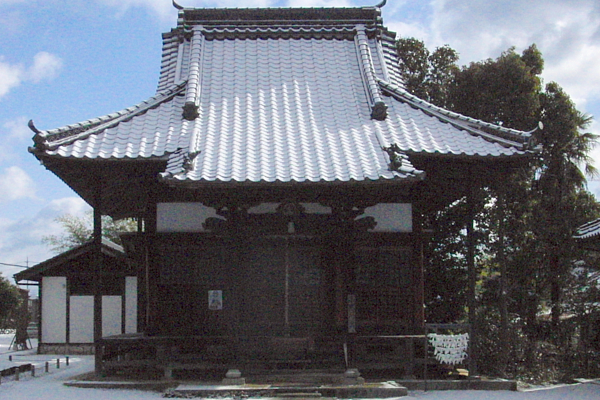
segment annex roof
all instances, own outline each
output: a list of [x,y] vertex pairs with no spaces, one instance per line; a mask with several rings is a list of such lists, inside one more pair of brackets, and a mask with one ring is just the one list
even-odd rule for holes
[[223,9],[180,9],[177,28],[163,35],[163,55],[157,94],[148,100],[119,112],[57,129],[41,131],[30,125],[36,133],[32,152],[38,156],[65,159],[166,160],[166,168],[158,178],[172,186],[205,184],[215,182],[334,182],[421,179],[424,173],[413,166],[409,158],[415,154],[447,157],[496,159],[526,155],[530,150],[528,133],[500,127],[462,116],[434,106],[407,93],[402,86],[393,34],[382,25],[380,8],[376,7],[355,8]]
[[[91,254],[95,254],[97,247],[96,243],[91,240],[74,248],[66,251],[36,265],[15,274],[14,275],[15,282],[20,283],[27,281],[39,282],[43,276],[48,274],[52,270],[83,256]],[[111,241],[103,238],[101,246],[101,252],[106,256],[125,260],[125,252],[122,246],[118,245]]]

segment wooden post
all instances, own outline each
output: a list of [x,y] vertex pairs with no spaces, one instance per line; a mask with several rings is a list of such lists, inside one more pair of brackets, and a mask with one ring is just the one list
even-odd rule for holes
[[157,300],[158,296],[157,289],[157,281],[160,271],[156,271],[156,263],[152,254],[152,247],[153,239],[156,233],[157,225],[157,207],[155,202],[151,201],[147,208],[145,221],[144,244],[144,262],[145,272],[144,276],[145,284],[145,327],[146,333],[154,333],[159,329],[157,319]]
[[471,188],[467,201],[469,217],[467,224],[467,254],[468,276],[469,287],[468,294],[468,318],[471,329],[470,341],[471,341],[469,364],[470,369],[469,373],[471,377],[476,374],[477,370],[476,355],[475,346],[477,338],[476,319],[476,280],[477,276],[475,266],[475,234],[474,230],[475,208],[474,190]]
[[420,211],[415,210],[413,209],[413,233],[414,241],[413,250],[415,259],[414,280],[414,294],[413,298],[414,304],[414,316],[415,326],[421,329],[425,327],[424,304],[424,267],[423,244],[423,237],[422,216]]
[[95,371],[98,376],[102,372],[102,361],[99,350],[97,351],[102,334],[102,270],[103,264],[101,247],[102,245],[102,209],[101,211],[102,195],[101,181],[99,177],[100,182],[96,188],[95,198],[95,202],[93,210],[93,239],[95,247],[94,268],[95,273],[94,286],[94,327],[95,357]]

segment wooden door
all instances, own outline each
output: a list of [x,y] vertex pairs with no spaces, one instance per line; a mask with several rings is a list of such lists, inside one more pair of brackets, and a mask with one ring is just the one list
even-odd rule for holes
[[311,246],[299,246],[286,241],[253,244],[243,250],[239,276],[239,321],[242,334],[254,336],[306,336],[320,329],[325,309],[323,276],[319,249]]

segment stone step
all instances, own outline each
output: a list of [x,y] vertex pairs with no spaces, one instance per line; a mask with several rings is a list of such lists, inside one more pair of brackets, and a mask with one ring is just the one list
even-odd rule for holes
[[267,384],[223,385],[180,385],[168,393],[173,397],[201,397],[205,398],[216,397],[234,397],[242,396],[267,398],[269,397],[298,399],[303,398],[318,398],[322,400],[326,398],[351,399],[351,398],[374,399],[394,398],[405,396],[409,393],[406,388],[399,385],[394,385],[387,383],[371,383],[360,385],[320,385],[295,387],[291,385],[280,386]]

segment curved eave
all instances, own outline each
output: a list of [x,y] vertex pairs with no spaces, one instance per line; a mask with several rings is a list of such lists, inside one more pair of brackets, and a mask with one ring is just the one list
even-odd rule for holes
[[128,122],[134,118],[160,106],[162,104],[171,100],[176,96],[184,92],[186,88],[186,82],[182,82],[151,98],[136,105],[117,112],[71,125],[47,131],[42,131],[34,130],[35,134],[33,138],[34,143],[33,152],[35,154],[41,152],[51,152],[62,146],[69,145],[77,141],[86,139],[103,132],[108,129],[113,128],[124,122]]
[[542,149],[539,147],[534,147],[530,141],[532,137],[531,132],[525,132],[503,127],[472,118],[453,112],[438,107],[421,99],[390,83],[379,80],[377,81],[385,94],[392,97],[398,101],[403,102],[422,111],[427,114],[437,118],[444,123],[448,123],[458,129],[505,147],[509,147],[524,153],[538,152]]
[[501,160],[512,161],[510,160],[521,161],[528,160],[538,153],[528,150],[516,150],[511,154],[504,154],[494,155],[488,154],[484,155],[478,154],[456,153],[428,152],[424,151],[418,152],[404,151],[412,159],[417,158],[444,159],[449,160],[458,160],[479,162],[482,161],[487,161],[492,162]]
[[47,151],[34,147],[29,147],[28,151],[36,157],[40,162],[44,163],[44,161],[55,161],[59,162],[64,161],[80,161],[93,164],[114,163],[136,163],[159,162],[164,163],[168,161],[170,154],[166,152],[162,155],[140,156],[133,157],[129,156],[118,157],[110,156],[105,157],[103,156],[99,156],[89,157],[84,154],[80,156],[68,155],[70,156],[65,156],[55,153],[48,153]]
[[600,235],[600,219],[597,219],[580,226],[572,237],[576,240],[583,241],[597,239]]
[[217,179],[213,180],[202,180],[180,179],[173,177],[159,176],[160,180],[170,186],[192,189],[214,187],[251,187],[274,186],[286,187],[329,186],[363,186],[400,185],[413,184],[417,182],[421,182],[424,178],[424,173],[422,172],[417,175],[409,177],[402,177],[356,180],[357,179],[341,180],[307,180],[301,181],[293,180],[287,181],[277,180],[269,181],[265,180],[257,181],[252,181],[221,180]]

